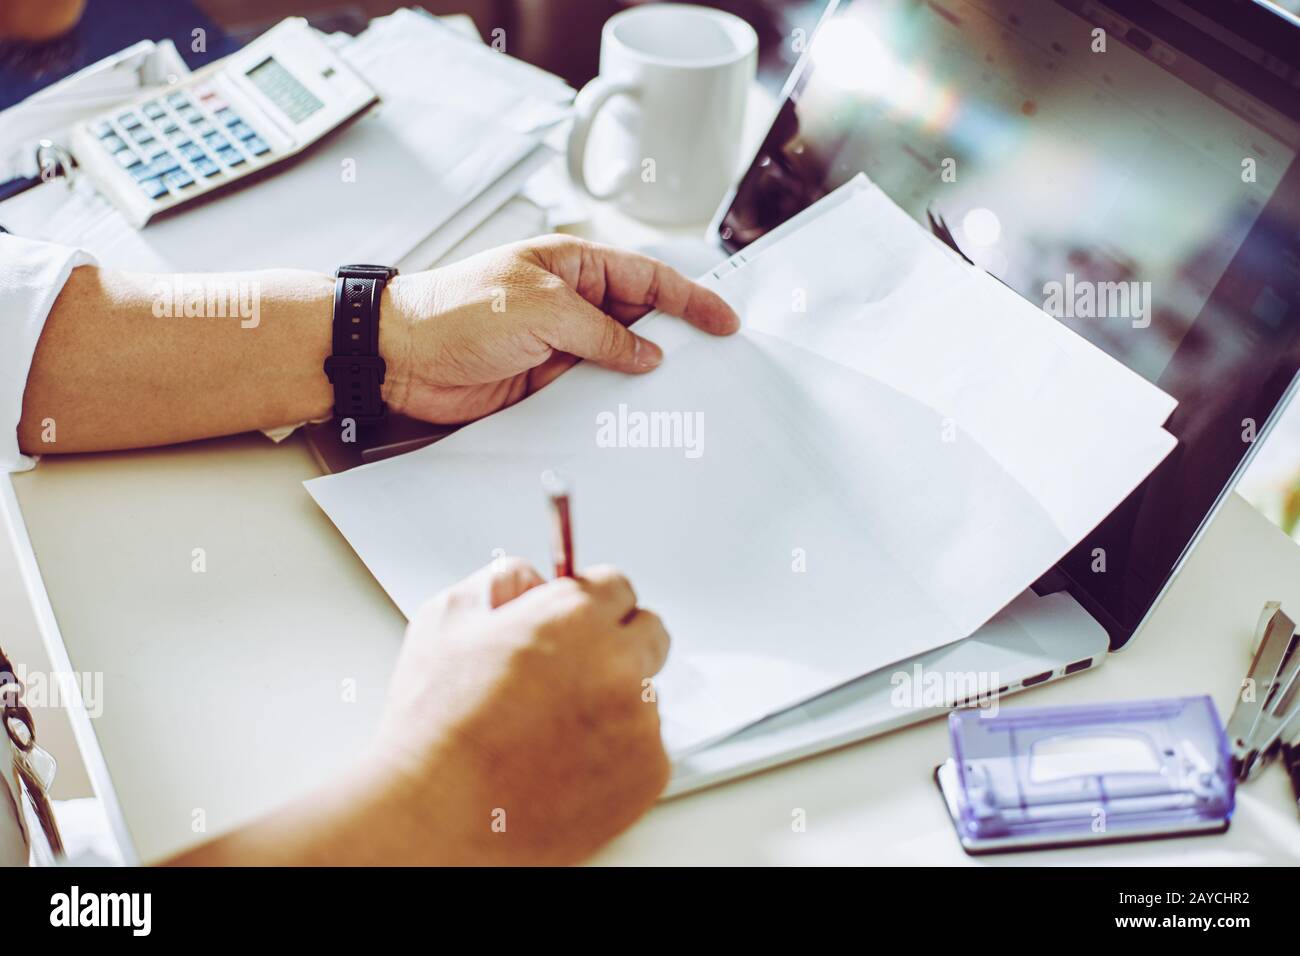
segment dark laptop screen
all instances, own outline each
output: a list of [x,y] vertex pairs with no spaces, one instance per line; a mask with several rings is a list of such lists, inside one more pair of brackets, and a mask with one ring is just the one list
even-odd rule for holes
[[1180,445],[1154,474],[1041,583],[1040,588],[1067,587],[1107,628],[1115,648],[1129,639],[1293,380],[1300,360],[1300,50],[1300,27],[1270,8],[1245,0],[860,0],[838,4],[823,22],[771,130],[720,223],[720,239],[734,252],[862,171],[920,222],[939,216],[965,256],[1181,401],[1168,426]]

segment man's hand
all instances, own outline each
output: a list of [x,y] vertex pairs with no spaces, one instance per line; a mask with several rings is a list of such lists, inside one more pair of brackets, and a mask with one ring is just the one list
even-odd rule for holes
[[629,581],[611,568],[589,568],[580,578],[546,581],[519,559],[505,559],[485,568],[431,600],[409,624],[376,745],[363,761],[327,785],[258,821],[188,851],[170,862],[187,865],[488,865],[558,865],[579,862],[631,824],[652,805],[668,780],[670,766],[660,739],[658,712],[649,681],[665,662],[669,639],[657,615],[638,607]]
[[7,0],[0,8],[0,38],[39,42],[58,37],[75,26],[84,11],[85,0]]
[[535,570],[516,558],[492,564],[429,602],[410,623],[379,738],[377,761],[395,779],[391,824],[407,844],[424,849],[430,862],[465,864],[566,864],[582,860],[649,809],[667,782],[670,767],[660,739],[658,713],[649,681],[666,660],[669,639],[657,615],[637,607],[633,589],[623,576],[609,568],[590,568],[579,578],[543,582]]
[[735,313],[720,297],[652,258],[565,236],[551,236],[495,249],[439,270],[396,277],[385,290],[381,324],[381,351],[389,362],[384,398],[395,411],[432,422],[453,424],[472,420],[514,403],[552,380],[582,357],[630,374],[655,369],[664,357],[657,346],[629,331],[625,326],[653,309],[661,309],[713,334],[730,334],[740,326]]

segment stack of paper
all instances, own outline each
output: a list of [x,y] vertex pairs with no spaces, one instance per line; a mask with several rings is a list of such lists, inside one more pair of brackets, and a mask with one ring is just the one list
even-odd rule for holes
[[492,121],[522,134],[547,130],[567,118],[574,91],[559,77],[491,48],[434,17],[409,9],[402,9],[373,21],[357,39],[343,48],[343,55],[369,82],[380,87],[387,97],[409,97],[430,105],[453,108],[465,114]]
[[711,338],[666,315],[650,315],[636,327],[667,353],[660,370],[633,378],[583,364],[528,400],[416,453],[308,483],[308,489],[408,617],[430,595],[502,551],[524,554],[543,568],[548,529],[537,475],[549,466],[575,475],[574,510],[578,563],[612,562],[627,571],[644,604],[662,613],[675,643],[657,684],[667,746],[676,757],[871,671],[972,634],[1084,538],[1176,444],[1162,426],[1174,401],[984,274],[960,261],[861,177],[751,249],[730,259],[704,280],[737,308],[745,328],[731,339]]
[[[438,211],[431,222],[438,226],[431,233],[428,213],[423,220],[427,238],[399,257],[366,261],[396,261],[406,271],[429,267],[443,258],[492,217],[489,233],[510,229],[509,218],[493,216],[557,161],[552,145],[564,131],[575,91],[558,77],[481,43],[471,21],[466,29],[456,29],[455,18],[436,18],[419,11],[403,9],[372,21],[367,30],[342,52],[355,68],[381,91],[386,103],[400,103],[417,117],[417,127],[424,136],[433,136],[444,163],[455,156],[455,163],[434,175],[440,192],[455,199],[446,205],[455,212]],[[537,230],[532,227],[506,235],[502,242],[532,236]],[[476,177],[472,183],[461,184],[466,176]],[[411,220],[419,221],[418,209]]]

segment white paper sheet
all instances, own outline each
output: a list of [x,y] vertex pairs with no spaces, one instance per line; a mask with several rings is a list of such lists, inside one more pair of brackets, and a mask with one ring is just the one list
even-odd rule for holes
[[[545,467],[563,467],[575,477],[574,510],[578,564],[612,562],[628,572],[644,604],[662,613],[675,641],[668,665],[656,681],[667,747],[677,757],[855,677],[971,634],[1069,550],[1167,455],[1175,440],[1158,426],[1171,401],[1099,351],[1074,347],[1071,333],[967,266],[897,232],[921,228],[883,213],[888,199],[859,183],[816,218],[706,280],[739,307],[747,328],[728,340],[709,337],[668,316],[650,316],[637,329],[665,348],[665,365],[648,376],[627,377],[585,364],[524,402],[416,453],[307,483],[308,489],[408,617],[429,595],[500,553],[520,553],[544,568],[549,529],[537,477]],[[637,413],[666,413],[668,447],[638,447]],[[1076,380],[1123,397],[1125,409],[1059,384]],[[975,325],[981,347],[971,352],[958,320]],[[1015,338],[1007,327],[1012,322],[1042,325]],[[807,312],[791,311],[798,290],[807,292]]]
[[[1077,541],[1133,487],[1126,473],[1098,471],[1085,486],[1069,479],[1090,464],[1098,447],[1126,440],[1125,426],[1164,424],[1177,401],[941,245],[863,175],[844,187],[847,197],[804,227],[799,243],[783,242],[779,255],[742,253],[714,271],[710,284],[743,315],[749,328],[770,333],[891,385],[955,421],[998,460],[1062,523],[1062,532]],[[1149,429],[1138,428],[1137,439],[1145,445]]]

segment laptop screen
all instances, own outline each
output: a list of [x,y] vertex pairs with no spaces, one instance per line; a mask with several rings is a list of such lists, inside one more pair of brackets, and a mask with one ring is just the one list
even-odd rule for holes
[[1267,6],[1245,0],[859,0],[831,5],[791,83],[771,129],[718,225],[719,239],[734,252],[862,171],[921,223],[935,221],[966,257],[1180,400],[1168,426],[1180,445],[1149,479],[1037,586],[1042,590],[1067,588],[1108,630],[1114,648],[1128,641],[1292,384],[1300,357],[1300,26]]

